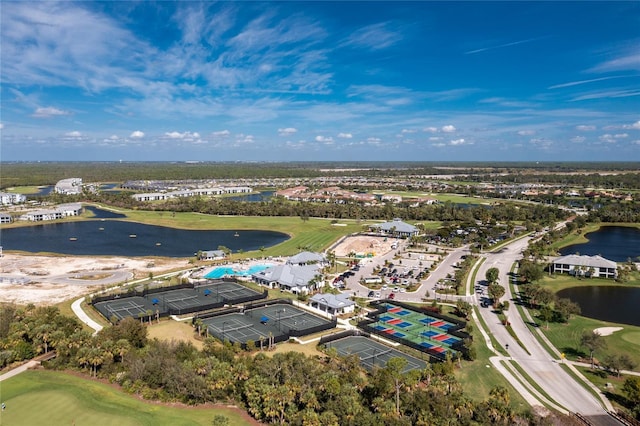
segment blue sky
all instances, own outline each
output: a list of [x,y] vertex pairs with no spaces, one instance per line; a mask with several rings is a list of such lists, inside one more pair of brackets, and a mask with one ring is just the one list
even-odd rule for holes
[[67,160],[188,161],[406,160],[411,161],[600,161],[609,160],[640,161],[640,2],[268,2],[22,2],[4,1],[0,4],[1,156],[3,161]]

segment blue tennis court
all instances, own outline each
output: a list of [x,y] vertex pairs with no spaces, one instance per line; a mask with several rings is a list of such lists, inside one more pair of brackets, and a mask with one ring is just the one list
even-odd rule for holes
[[397,327],[404,328],[411,327],[413,324],[409,322],[403,321],[395,325],[399,326]]
[[421,333],[422,336],[430,338],[435,336],[441,333],[431,330],[428,331],[425,331]]
[[386,322],[387,322],[394,319],[394,317],[388,315],[384,315],[380,317],[379,316],[379,320]]

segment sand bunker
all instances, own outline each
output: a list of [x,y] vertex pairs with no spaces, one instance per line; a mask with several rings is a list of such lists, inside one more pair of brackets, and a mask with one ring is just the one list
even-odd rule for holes
[[602,336],[608,336],[613,334],[614,332],[619,331],[623,329],[623,327],[602,327],[592,330]]

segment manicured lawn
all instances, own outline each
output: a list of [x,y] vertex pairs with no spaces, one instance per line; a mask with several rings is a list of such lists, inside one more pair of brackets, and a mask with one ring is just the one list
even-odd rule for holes
[[541,285],[549,288],[556,293],[566,288],[585,286],[640,286],[640,276],[636,273],[632,275],[630,280],[624,283],[617,282],[613,279],[597,278],[584,278],[580,279],[567,274],[559,274],[547,275],[542,279],[538,281]]
[[55,426],[59,425],[124,426],[148,425],[152,426],[201,425],[211,425],[215,415],[223,415],[227,417],[230,425],[257,424],[245,419],[235,410],[223,408],[173,407],[145,402],[124,393],[109,385],[59,372],[38,370],[25,372],[2,383],[2,401],[6,403],[7,408],[1,415],[0,420],[2,425],[42,425]]
[[42,187],[34,186],[19,186],[15,187],[7,188],[3,191],[10,193],[24,194],[25,195],[35,194],[39,193]]
[[195,328],[191,326],[191,321],[178,322],[171,319],[163,319],[158,323],[154,323],[147,328],[148,332],[148,337],[152,339],[157,338],[158,340],[169,341],[173,340],[178,341],[183,341],[192,343],[197,349],[202,349],[203,345],[202,340],[196,339],[197,332]]
[[509,390],[511,407],[517,411],[521,412],[528,408],[528,404],[503,376],[494,367],[488,359],[494,355],[488,348],[482,336],[478,330],[477,324],[473,333],[474,347],[476,348],[477,358],[474,362],[463,361],[462,368],[456,370],[456,377],[460,382],[464,390],[464,394],[475,401],[482,401],[489,398],[489,392],[494,388],[498,386],[502,386]]
[[606,349],[598,351],[594,354],[595,358],[602,360],[608,354],[627,354],[636,364],[636,371],[640,366],[640,327],[625,325],[621,325],[579,316],[571,318],[568,324],[550,323],[547,331],[545,324],[540,324],[540,328],[558,350],[564,353],[568,359],[576,360],[579,356],[587,359],[589,356],[588,350],[580,345],[580,340],[584,331],[588,331],[603,327],[623,327],[623,330],[618,331],[609,336],[603,337],[607,345]]

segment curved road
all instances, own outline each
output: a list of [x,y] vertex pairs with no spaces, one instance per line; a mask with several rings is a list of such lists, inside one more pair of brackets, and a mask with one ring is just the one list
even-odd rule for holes
[[[611,409],[610,403],[603,397],[601,401],[588,391],[561,367],[560,363],[551,356],[533,335],[516,308],[513,304],[508,313],[508,318],[515,333],[526,350],[521,347],[511,336],[491,308],[479,308],[480,314],[486,323],[490,333],[503,345],[508,344],[510,359],[517,363],[538,386],[557,404],[569,412],[578,413],[587,418],[593,425],[621,425],[618,421],[608,414],[603,405]],[[503,300],[511,300],[513,296],[510,291],[509,284],[509,273],[513,264],[522,257],[522,250],[526,248],[530,238],[528,237],[510,243],[498,251],[484,254],[486,260],[478,267],[476,276],[478,280],[473,287],[480,286],[486,294],[486,284],[484,278],[488,269],[494,267],[500,269],[499,281],[506,291]],[[475,299],[479,297],[476,291]]]

